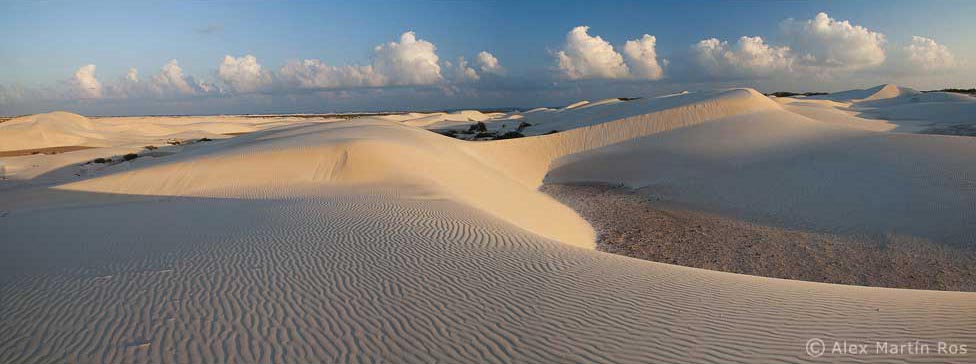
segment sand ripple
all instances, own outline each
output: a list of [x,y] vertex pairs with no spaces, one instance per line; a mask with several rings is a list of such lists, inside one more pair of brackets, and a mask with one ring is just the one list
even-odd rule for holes
[[[0,232],[33,231],[2,241],[4,274],[0,286],[0,363],[76,362],[81,363],[152,362],[164,363],[345,362],[799,362],[807,359],[802,347],[809,338],[976,341],[976,304],[971,294],[863,288],[759,278],[658,264],[568,246],[539,237],[470,208],[445,200],[425,198],[423,191],[394,195],[382,191],[280,200],[239,200],[195,198],[15,213],[0,220]],[[32,252],[63,248],[61,259],[25,274],[14,261],[30,260]],[[945,357],[893,356],[889,361],[940,361]],[[64,230],[37,229],[51,218],[64,220]],[[12,249],[32,244],[32,249]]]

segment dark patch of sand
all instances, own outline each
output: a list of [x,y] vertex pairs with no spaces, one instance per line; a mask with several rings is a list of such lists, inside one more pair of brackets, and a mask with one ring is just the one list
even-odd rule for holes
[[56,154],[93,148],[94,147],[80,146],[61,146],[55,147],[29,149],[8,151],[0,151],[0,157],[11,157],[41,154]]
[[594,184],[582,185],[544,185],[541,190],[578,211],[598,232],[598,250],[646,260],[714,270],[769,277],[842,284],[902,288],[962,291],[976,291],[976,253],[962,248],[945,246],[923,239],[895,235],[873,236],[850,236],[793,230],[757,224],[713,214],[694,211],[666,202],[652,200],[626,187]]
[[928,128],[921,131],[918,133],[925,134],[947,135],[962,136],[976,136],[976,125],[970,124],[956,124],[958,125],[953,125],[933,127]]

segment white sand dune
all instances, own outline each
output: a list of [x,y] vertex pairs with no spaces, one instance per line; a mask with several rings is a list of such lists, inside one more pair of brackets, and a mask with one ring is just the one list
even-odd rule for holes
[[4,151],[64,146],[79,146],[104,147],[158,142],[164,142],[168,139],[184,139],[210,137],[219,139],[222,134],[245,133],[288,124],[309,119],[289,117],[280,117],[271,119],[224,116],[198,117],[117,117],[90,119],[80,115],[64,112],[54,112],[16,118],[0,124],[0,151]]
[[922,92],[909,88],[892,85],[882,85],[870,89],[846,91],[832,94],[799,98],[777,98],[788,110],[826,122],[839,122],[847,125],[879,131],[891,131],[912,133],[923,132],[930,129],[956,125],[964,125],[968,127],[976,127],[976,98],[966,95],[943,92]]
[[[748,89],[678,95],[520,114],[537,135],[556,128],[556,134],[490,142],[465,142],[429,132],[410,123],[425,116],[378,117],[278,127],[189,149],[170,156],[108,167],[96,177],[51,187],[0,189],[0,362],[240,362],[637,362],[789,362],[850,361],[919,362],[973,361],[973,356],[948,356],[936,351],[936,341],[976,346],[976,294],[856,287],[745,276],[649,262],[593,251],[593,229],[574,212],[536,190],[543,181],[612,181],[658,191],[677,201],[727,213],[775,217],[825,228],[846,228],[853,221],[881,231],[893,225],[913,234],[941,234],[948,239],[971,237],[973,216],[976,144],[968,138],[878,132],[812,119]],[[803,347],[812,338],[863,343],[921,341],[932,346],[930,353],[811,358]],[[503,123],[503,116],[490,116],[487,123]]]
[[807,99],[813,99],[828,100],[844,102],[855,102],[881,100],[907,96],[912,96],[920,94],[917,90],[890,84],[886,84],[867,89],[843,91],[824,95],[809,96]]
[[[88,176],[96,167],[68,168],[98,158],[118,157],[130,153],[141,153],[149,156],[172,154],[194,146],[167,146],[170,141],[191,141],[203,138],[216,140],[229,138],[229,134],[247,133],[281,126],[342,120],[337,118],[281,116],[266,117],[218,116],[175,117],[110,117],[90,119],[80,115],[64,112],[53,112],[16,118],[0,124],[0,151],[24,151],[27,156],[0,158],[0,162],[3,166],[0,177],[21,182],[35,184],[47,184],[70,180],[73,175]],[[84,147],[97,148],[50,155],[39,152],[46,148],[54,147]],[[144,146],[166,146],[163,151],[145,154]]]
[[[976,178],[976,138],[880,133],[847,127],[843,123],[818,121],[783,109],[774,103],[760,101],[761,96],[753,95],[753,112],[738,115],[726,114],[705,124],[653,135],[582,153],[570,153],[548,172],[547,180],[556,183],[591,182],[621,183],[657,196],[705,210],[794,227],[845,233],[904,234],[969,245],[976,240]],[[892,86],[879,91],[857,94],[873,100],[883,100],[877,95],[914,94]],[[621,122],[599,124],[610,128]],[[633,136],[648,135],[640,132],[627,132]],[[641,115],[645,120],[654,114]]]

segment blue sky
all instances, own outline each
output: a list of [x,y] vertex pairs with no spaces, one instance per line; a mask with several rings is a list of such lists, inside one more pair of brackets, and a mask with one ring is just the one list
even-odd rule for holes
[[[0,8],[0,115],[65,109],[91,114],[175,114],[257,112],[324,112],[331,111],[553,105],[586,98],[653,95],[691,89],[740,86],[771,90],[836,90],[892,82],[921,88],[974,87],[973,68],[976,1],[702,2],[389,2],[359,1],[129,2],[5,1]],[[632,58],[623,50],[626,41],[639,40],[645,33],[654,37],[653,54]],[[814,20],[819,12],[828,14],[832,33],[804,34],[803,22]],[[405,57],[420,63],[434,53],[439,73],[420,78],[428,70],[399,67]],[[863,43],[838,44],[835,39],[844,39],[844,21],[855,28],[851,34],[877,40],[878,47]],[[738,53],[737,41],[741,36],[762,37],[761,52]],[[484,71],[477,61],[481,51],[489,52],[501,65],[497,73]],[[451,76],[463,56],[478,79]],[[585,33],[577,33],[577,48],[569,44],[568,33],[577,26],[589,26]],[[234,74],[218,72],[226,55],[233,56]],[[413,31],[418,47],[407,49],[401,35]],[[138,82],[127,85],[122,81],[133,67],[138,71]],[[249,63],[234,63],[247,54],[253,56],[260,69]],[[707,52],[697,43],[712,38],[718,40]],[[351,80],[348,72],[367,73],[369,80]],[[173,59],[180,72],[160,70]],[[613,53],[593,42],[597,37],[614,48]],[[836,53],[862,46],[867,48],[855,54]],[[299,75],[282,70],[290,62],[299,71]],[[398,42],[379,54],[373,47]],[[785,30],[784,20],[794,18],[792,32]],[[373,67],[333,71],[324,67]],[[153,75],[167,73],[168,80],[154,81]],[[320,62],[298,67],[303,59]],[[424,53],[428,42],[437,50]],[[649,73],[637,69],[651,64]],[[560,50],[567,56],[561,65]]]

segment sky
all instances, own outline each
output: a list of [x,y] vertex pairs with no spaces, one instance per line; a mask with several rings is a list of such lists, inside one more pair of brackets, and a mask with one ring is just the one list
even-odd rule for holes
[[90,115],[162,115],[427,110],[556,106],[586,99],[653,96],[683,91],[748,86],[761,91],[837,91],[892,83],[921,89],[976,88],[975,1],[734,1],[722,2],[550,1],[232,1],[100,1],[96,2],[0,0],[0,116],[64,110]]

